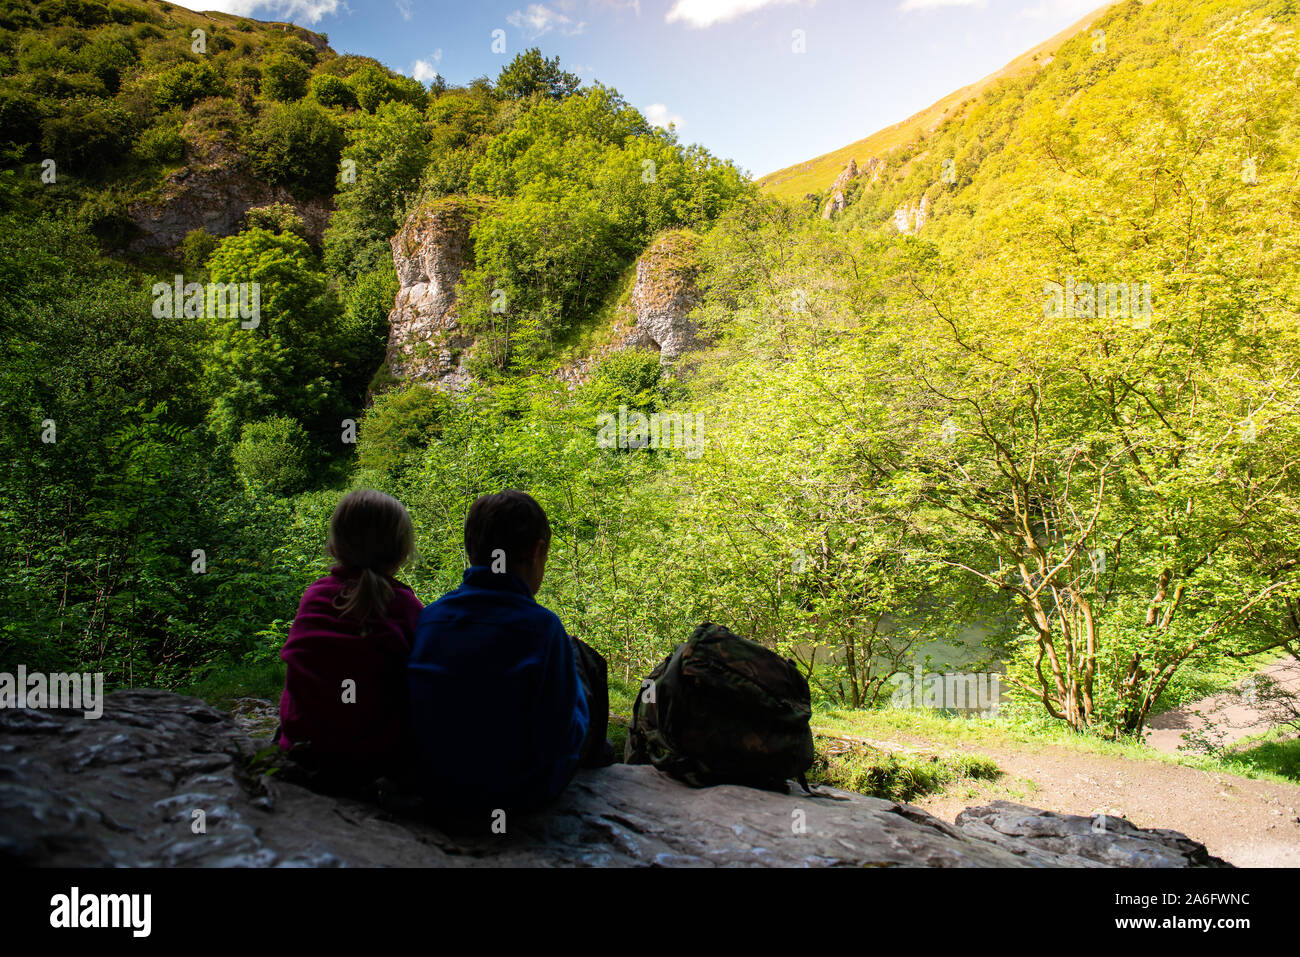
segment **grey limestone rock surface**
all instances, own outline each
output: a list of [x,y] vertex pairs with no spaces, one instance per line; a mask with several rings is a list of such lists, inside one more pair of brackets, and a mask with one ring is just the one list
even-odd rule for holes
[[1091,820],[999,803],[963,812],[953,827],[912,806],[823,787],[810,797],[794,786],[788,795],[730,785],[694,790],[645,765],[581,771],[558,801],[543,811],[509,817],[503,833],[494,833],[490,819],[445,827],[407,810],[314,792],[279,775],[262,774],[259,752],[268,742],[248,737],[233,716],[195,699],[155,690],[128,690],[107,695],[103,716],[95,721],[73,711],[0,710],[0,861],[30,866],[209,866],[288,867],[303,866],[531,867],[607,866],[918,867],[1223,866],[1200,845],[1172,831],[1140,829],[1117,818],[1098,831]]

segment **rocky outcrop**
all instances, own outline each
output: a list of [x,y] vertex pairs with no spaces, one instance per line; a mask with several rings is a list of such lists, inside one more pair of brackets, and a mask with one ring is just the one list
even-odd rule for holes
[[126,246],[133,253],[160,249],[177,252],[187,232],[201,228],[216,236],[226,236],[238,233],[248,209],[275,203],[290,204],[303,222],[310,238],[319,245],[332,210],[328,199],[300,200],[283,187],[270,185],[256,176],[247,156],[222,142],[192,147],[188,164],[170,174],[153,197],[131,204],[126,213],[139,232]]
[[1210,855],[1204,846],[1173,830],[1139,828],[1122,817],[1065,815],[1029,808],[1005,801],[996,801],[989,805],[959,812],[955,823],[964,834],[1019,854],[1042,853],[1067,866],[1089,867],[1104,866],[1127,867],[1230,867],[1229,863]]
[[400,285],[389,319],[390,328],[387,357],[388,370],[395,376],[411,381],[422,381],[455,390],[467,386],[471,378],[463,365],[464,352],[475,340],[459,327],[456,304],[456,286],[472,256],[470,233],[479,208],[462,200],[450,198],[417,207],[391,241],[394,263]]
[[831,219],[834,214],[843,211],[848,205],[843,192],[837,189],[827,203],[822,214],[822,219]]
[[900,233],[909,234],[915,234],[924,226],[928,219],[929,211],[928,195],[923,195],[919,204],[906,202],[896,208],[893,217],[893,224]]
[[840,173],[832,184],[832,190],[841,190],[847,187],[849,183],[859,175],[859,171],[855,159],[851,158],[845,169]]
[[624,347],[643,347],[659,349],[662,364],[668,364],[698,346],[697,329],[689,314],[700,303],[696,283],[698,268],[696,257],[697,243],[694,234],[686,231],[672,231],[661,235],[642,253],[636,265],[636,279],[631,296],[636,324],[634,331],[623,340]]
[[329,47],[326,38],[316,33],[291,23],[279,21],[267,21],[266,26],[289,34],[309,44],[319,53],[327,51]]
[[563,796],[546,811],[504,818],[504,833],[494,833],[490,819],[438,826],[391,796],[384,806],[312,792],[282,773],[268,774],[266,742],[250,739],[232,716],[193,699],[161,691],[131,690],[107,695],[101,719],[87,720],[80,711],[0,710],[0,860],[11,866],[652,866],[921,866],[926,867],[1223,866],[1200,845],[1175,832],[1141,829],[1113,817],[1099,830],[1090,819],[1039,811],[1003,802],[965,811],[953,827],[912,806],[829,788],[784,794],[731,786],[693,790],[647,766],[620,765],[579,773]]
[[877,157],[872,157],[861,168],[852,157],[843,171],[836,177],[831,186],[831,196],[822,212],[822,219],[831,219],[833,215],[844,210],[849,204],[845,192],[853,181],[861,177],[866,179],[863,189],[869,188],[877,182],[883,170],[883,161]]

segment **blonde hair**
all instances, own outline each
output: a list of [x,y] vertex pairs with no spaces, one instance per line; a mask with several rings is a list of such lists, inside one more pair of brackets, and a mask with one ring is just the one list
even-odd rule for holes
[[409,513],[397,499],[373,489],[360,489],[349,493],[339,502],[331,516],[327,550],[346,568],[360,571],[360,577],[334,600],[341,613],[359,621],[364,635],[371,621],[383,617],[393,597],[393,586],[388,579],[410,556],[414,549],[414,531]]

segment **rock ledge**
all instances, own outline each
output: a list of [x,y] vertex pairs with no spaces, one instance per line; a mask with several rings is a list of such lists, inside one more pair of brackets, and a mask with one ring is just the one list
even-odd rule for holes
[[[19,865],[62,866],[922,866],[931,867],[1226,866],[1181,833],[1141,829],[1114,817],[1099,833],[1088,818],[1055,814],[1001,802],[963,812],[955,828],[914,807],[829,788],[818,788],[816,796],[771,793],[731,785],[694,791],[647,766],[618,766],[580,773],[558,802],[545,812],[511,817],[503,834],[492,834],[488,824],[453,830],[362,802],[314,793],[295,783],[251,771],[261,744],[244,734],[231,716],[194,699],[154,690],[129,690],[107,695],[103,718],[87,721],[80,712],[0,710],[0,860]],[[207,830],[194,833],[200,817]]]

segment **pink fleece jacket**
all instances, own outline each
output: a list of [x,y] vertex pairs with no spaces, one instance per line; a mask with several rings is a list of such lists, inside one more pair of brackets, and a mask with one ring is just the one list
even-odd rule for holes
[[342,615],[334,602],[360,572],[338,566],[306,589],[280,656],[287,664],[286,681],[280,704],[282,749],[305,743],[313,756],[368,767],[384,765],[403,751],[407,733],[408,696],[405,670],[422,604],[409,586],[390,578],[395,594],[382,620],[372,621],[364,638],[357,621]]

